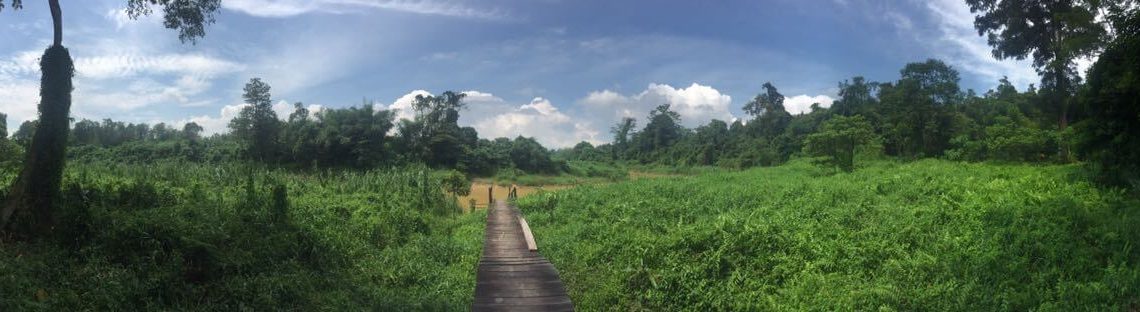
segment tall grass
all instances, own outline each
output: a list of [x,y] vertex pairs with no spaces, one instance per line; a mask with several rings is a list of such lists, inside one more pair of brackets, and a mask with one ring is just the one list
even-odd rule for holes
[[801,161],[775,168],[590,186],[519,199],[544,253],[558,268],[575,303],[584,310],[710,311],[719,310],[915,310],[958,311],[1022,310],[1063,311],[1086,310],[1136,310],[1140,305],[1140,203],[1119,191],[1098,189],[1081,179],[1078,167],[972,164],[928,160],[905,164],[877,162],[850,174],[830,174]]
[[453,200],[441,192],[440,183],[423,167],[360,172],[330,171],[302,174],[230,164],[213,166],[169,163],[152,165],[73,164],[66,173],[58,240],[0,243],[0,310],[9,311],[37,308],[76,310],[126,310],[147,309],[240,310],[452,309],[468,307],[474,290],[474,269],[481,249],[483,218],[480,214],[460,215]]

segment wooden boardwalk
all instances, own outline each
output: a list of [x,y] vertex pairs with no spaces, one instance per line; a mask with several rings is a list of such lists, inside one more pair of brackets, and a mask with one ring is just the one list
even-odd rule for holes
[[488,213],[483,251],[478,267],[474,299],[472,311],[573,311],[573,306],[554,266],[537,252],[529,249],[519,217],[520,213],[517,208],[509,205],[502,201],[497,201],[489,209]]

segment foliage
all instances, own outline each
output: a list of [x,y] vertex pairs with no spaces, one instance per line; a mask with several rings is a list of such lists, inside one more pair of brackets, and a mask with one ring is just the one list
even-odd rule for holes
[[856,115],[852,117],[837,116],[823,123],[818,131],[807,136],[804,149],[807,154],[818,157],[826,157],[822,163],[832,167],[837,167],[845,171],[850,172],[854,170],[854,161],[857,150],[876,140],[872,127],[862,116]]
[[471,181],[467,177],[467,176],[460,172],[455,170],[449,170],[442,174],[440,179],[444,189],[448,192],[456,196],[466,196],[470,194],[471,188]]
[[1120,36],[1100,57],[1089,72],[1089,82],[1084,105],[1091,116],[1090,120],[1081,126],[1082,141],[1080,149],[1094,164],[1101,180],[1112,185],[1130,186],[1134,189],[1140,189],[1140,55],[1140,15],[1136,15],[1120,29]]
[[[446,212],[459,209],[441,192],[442,184],[424,167],[376,171],[327,171],[305,174],[245,167],[231,164],[207,165],[174,162],[146,165],[106,163],[69,165],[60,204],[62,219],[56,239],[37,242],[0,241],[0,303],[1,310],[358,310],[454,310],[469,307],[474,285],[474,270],[481,248],[484,214],[453,215]],[[0,181],[11,181],[13,173],[0,170]]]
[[275,155],[279,133],[281,126],[277,116],[273,110],[270,90],[270,86],[259,78],[251,78],[244,88],[243,97],[247,105],[243,107],[239,115],[231,120],[228,126],[235,137],[242,141],[247,148],[249,158],[265,162],[272,161]]
[[196,40],[205,36],[205,27],[215,22],[213,15],[220,6],[220,0],[196,0],[192,1],[180,0],[127,0],[126,14],[132,19],[136,19],[142,16],[149,15],[152,11],[151,6],[160,6],[163,11],[163,24],[165,28],[178,31],[180,41],[196,43]]
[[648,179],[601,186],[582,186],[574,189],[525,197],[518,202],[542,247],[542,252],[558,269],[577,308],[584,310],[709,311],[738,310],[931,310],[948,311],[1029,310],[1126,310],[1136,306],[1140,285],[1140,251],[1132,246],[1140,239],[1138,201],[1119,192],[1100,189],[1072,177],[1081,171],[1077,166],[1045,166],[970,164],[931,160],[907,163],[877,162],[851,174],[823,175],[823,171],[798,160],[782,167],[664,179]]
[[977,13],[974,24],[980,35],[985,35],[995,57],[1001,59],[1015,58],[1020,60],[1032,55],[1034,66],[1041,76],[1043,89],[1047,91],[1048,109],[1059,122],[1060,129],[1064,129],[1068,124],[1072,107],[1072,95],[1076,93],[1080,81],[1075,62],[1078,58],[1095,56],[1114,35],[1112,28],[1123,28],[1122,21],[1135,13],[1135,3],[1131,1],[1109,1],[1087,0],[1064,1],[994,0],[966,0],[972,13]]

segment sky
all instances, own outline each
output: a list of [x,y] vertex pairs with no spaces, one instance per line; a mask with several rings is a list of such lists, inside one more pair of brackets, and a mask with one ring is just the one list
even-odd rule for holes
[[[1027,60],[995,60],[984,40],[972,27],[973,18],[963,0],[773,0],[769,1],[495,0],[224,0],[205,37],[192,44],[179,42],[177,32],[163,28],[160,14],[133,20],[124,13],[125,0],[63,1],[64,41],[77,65],[72,114],[73,118],[171,124],[198,123],[209,133],[221,133],[242,108],[241,89],[250,78],[259,77],[270,85],[278,116],[285,119],[298,101],[314,110],[374,103],[408,118],[410,102],[417,94],[438,94],[449,90],[465,92],[467,108],[461,112],[460,126],[473,126],[482,138],[528,136],[553,149],[582,142],[603,143],[610,140],[609,128],[623,117],[636,117],[643,126],[647,113],[658,104],[670,103],[685,126],[694,127],[715,120],[749,119],[741,108],[770,81],[786,96],[785,107],[794,114],[806,111],[813,102],[826,107],[838,96],[837,83],[859,75],[873,81],[894,81],[905,64],[937,57],[960,71],[962,88],[984,93],[1006,75],[1020,91],[1039,80]],[[10,133],[23,121],[36,118],[39,76],[37,60],[51,40],[51,21],[45,1],[25,1],[23,10],[0,11],[0,112],[7,114]]]

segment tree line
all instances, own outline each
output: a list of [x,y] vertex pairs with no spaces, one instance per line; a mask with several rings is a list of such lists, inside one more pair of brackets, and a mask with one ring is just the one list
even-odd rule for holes
[[[1140,160],[1140,84],[1135,80],[1140,69],[1140,25],[1134,0],[1094,1],[967,0],[979,35],[985,35],[996,59],[1030,59],[1041,78],[1040,88],[1018,91],[1004,81],[983,96],[959,89],[957,71],[937,59],[908,64],[894,82],[871,82],[859,77],[840,83],[840,99],[829,108],[814,107],[810,113],[792,116],[783,107],[783,97],[771,83],[744,108],[752,120],[714,121],[692,130],[678,126],[680,117],[666,103],[651,111],[646,126],[638,130],[634,119],[625,119],[613,128],[614,142],[595,147],[587,143],[557,153],[571,159],[650,162],[741,167],[779,164],[797,155],[824,156],[825,162],[850,171],[855,149],[866,149],[905,159],[932,157],[971,160],[1069,161],[1087,159],[1103,183],[1137,186]],[[535,172],[555,172],[566,165],[530,138],[479,140],[473,128],[456,126],[462,95],[450,92],[416,99],[416,119],[395,122],[391,113],[368,106],[308,114],[295,113],[281,122],[269,108],[269,85],[255,79],[244,89],[247,106],[229,126],[233,134],[202,140],[205,152],[187,159],[247,159],[277,165],[364,167],[411,161],[481,173],[508,166]],[[48,0],[53,26],[53,40],[40,59],[41,81],[38,121],[22,124],[12,138],[0,138],[0,161],[23,158],[21,172],[12,184],[0,213],[0,229],[8,230],[15,215],[24,220],[16,232],[43,234],[51,231],[54,201],[59,193],[65,157],[81,149],[68,150],[68,145],[157,146],[137,142],[168,142],[172,154],[181,154],[183,148],[199,140],[185,135],[187,128],[124,126],[110,135],[96,131],[69,136],[73,62],[62,42],[62,16],[59,0]],[[183,43],[203,37],[221,3],[217,0],[187,1],[127,0],[127,14],[133,19],[161,9],[165,28],[175,30]],[[1099,56],[1084,82],[1076,71],[1077,58]],[[83,128],[118,128],[112,124],[88,122]],[[135,148],[141,159],[151,159],[146,148]],[[8,0],[11,9],[22,9],[22,0]],[[395,127],[398,136],[383,135]]]
[[[479,138],[476,129],[457,125],[459,113],[464,107],[464,94],[448,91],[436,96],[418,96],[413,102],[414,118],[396,121],[394,111],[381,109],[369,102],[346,108],[328,108],[312,113],[300,102],[294,104],[294,111],[282,119],[272,110],[271,87],[259,78],[253,78],[245,85],[243,97],[247,105],[228,123],[229,133],[203,137],[203,127],[193,121],[182,125],[130,123],[105,119],[100,122],[85,119],[73,122],[68,139],[69,159],[97,161],[109,159],[128,162],[151,162],[165,159],[207,162],[252,161],[268,165],[298,168],[342,168],[363,169],[414,163],[423,163],[434,168],[455,169],[471,175],[489,176],[504,168],[511,168],[530,173],[553,174],[565,171],[566,162],[551,159],[551,151],[532,138],[524,137],[487,139]],[[17,160],[19,151],[28,147],[39,122],[31,120],[23,122],[10,139],[1,139],[0,151]]]
[[[1035,2],[1020,0],[967,0],[979,34],[986,36],[996,58],[1030,58],[1041,79],[1040,89],[1032,85],[1020,92],[1004,77],[995,88],[982,94],[959,88],[959,73],[946,63],[935,59],[907,64],[896,81],[876,82],[857,77],[839,83],[839,99],[826,109],[814,104],[810,112],[791,116],[783,107],[784,96],[770,83],[763,84],[763,91],[743,107],[752,119],[727,122],[718,119],[691,130],[680,126],[680,118],[666,103],[649,112],[647,124],[638,131],[635,118],[626,118],[611,128],[614,142],[597,146],[584,142],[557,154],[570,159],[626,161],[680,165],[715,165],[737,167],[778,164],[798,156],[821,157],[820,162],[852,171],[854,155],[860,150],[903,159],[934,157],[970,161],[1070,162],[1085,159],[1102,183],[1140,188],[1140,85],[1140,18],[1134,1],[1089,1]],[[1097,62],[1088,70],[1086,83],[1077,73],[1076,58],[1097,56]]]

